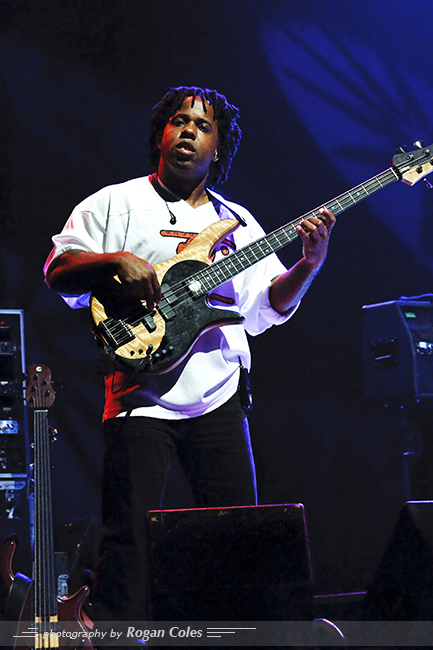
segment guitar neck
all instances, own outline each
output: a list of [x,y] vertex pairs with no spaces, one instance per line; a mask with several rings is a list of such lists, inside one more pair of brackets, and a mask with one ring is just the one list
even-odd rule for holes
[[281,249],[293,241],[299,236],[295,228],[310,217],[318,217],[323,207],[338,215],[384,187],[400,179],[399,175],[394,167],[390,168],[328,202],[254,242],[240,249],[234,253],[191,276],[188,283],[190,291],[195,297],[203,296],[229,280],[236,275],[273,253]]
[[35,534],[34,549],[35,616],[36,620],[48,623],[56,617],[57,613],[56,583],[55,576],[53,534],[51,488],[51,481],[50,444],[48,422],[48,409],[34,409],[34,443],[35,451],[34,468],[35,490]]

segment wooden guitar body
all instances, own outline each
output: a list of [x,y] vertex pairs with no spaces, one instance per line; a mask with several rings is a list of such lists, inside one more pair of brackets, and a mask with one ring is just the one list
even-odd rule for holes
[[[86,586],[81,587],[75,594],[67,597],[57,597],[57,616],[53,617],[50,627],[53,631],[65,631],[65,637],[54,635],[46,636],[45,641],[43,635],[35,639],[30,636],[26,637],[35,624],[34,607],[34,594],[33,581],[20,573],[13,574],[12,564],[17,542],[13,540],[9,540],[3,547],[0,557],[0,576],[8,592],[8,598],[6,606],[7,619],[17,621],[16,639],[14,639],[16,650],[29,650],[29,648],[68,648],[68,650],[78,650],[82,648],[92,649],[92,645],[87,635],[88,631],[82,618],[82,608],[90,589]],[[71,640],[74,636],[78,636],[75,644]]]
[[[119,357],[135,366],[142,361],[142,369],[153,374],[162,374],[177,366],[185,357],[199,336],[208,329],[226,324],[242,323],[244,319],[240,314],[229,310],[211,308],[207,301],[207,293],[199,290],[195,291],[192,278],[200,271],[209,267],[212,250],[229,234],[240,225],[236,219],[227,219],[215,223],[205,229],[176,256],[154,266],[164,297],[156,310],[149,314],[146,309],[145,304],[138,300],[133,304],[129,301],[125,303],[121,284],[113,279],[100,301],[96,295],[92,297],[91,306],[93,320],[97,326],[96,332],[109,346],[114,348]],[[109,330],[112,322],[114,328]],[[124,337],[126,342],[122,343]]]
[[35,499],[34,517],[35,523],[33,580],[19,573],[14,576],[12,564],[17,544],[14,539],[7,540],[0,554],[0,576],[8,592],[5,615],[6,619],[13,624],[14,630],[8,646],[21,649],[58,648],[77,650],[84,648],[93,649],[82,616],[82,607],[89,592],[89,588],[84,586],[71,596],[59,598],[57,590],[53,544],[53,528],[52,517],[50,465],[50,438],[47,419],[48,409],[54,401],[55,395],[51,382],[51,374],[48,368],[39,363],[28,367],[29,380],[26,391],[26,405],[34,410],[34,477]]

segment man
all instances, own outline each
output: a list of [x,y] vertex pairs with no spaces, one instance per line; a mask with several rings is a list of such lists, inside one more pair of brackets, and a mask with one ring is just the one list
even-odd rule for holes
[[[249,368],[250,358],[245,332],[255,335],[290,318],[326,258],[329,236],[336,218],[324,209],[320,219],[312,217],[296,228],[303,243],[303,258],[287,271],[274,253],[218,287],[209,297],[211,305],[241,312],[245,323],[224,325],[197,332],[197,341],[177,365],[163,374],[129,368],[117,355],[107,368],[104,419],[106,442],[103,493],[103,538],[97,588],[98,617],[143,619],[142,600],[138,576],[141,567],[146,511],[160,507],[172,456],[176,452],[191,484],[198,506],[252,505],[256,503],[256,482],[247,421],[237,392],[241,368]],[[54,248],[45,265],[46,279],[51,289],[70,297],[92,291],[98,295],[118,277],[125,302],[143,301],[149,314],[155,313],[161,301],[161,286],[154,266],[179,254],[205,227],[224,219],[237,217],[241,225],[214,248],[216,260],[262,237],[264,231],[243,207],[229,203],[209,189],[215,183],[224,181],[240,140],[237,109],[215,91],[193,87],[172,88],[155,107],[151,120],[150,158],[157,170],[153,175],[103,189],[76,206],[62,232],[53,238]],[[64,298],[81,307],[86,298]]]

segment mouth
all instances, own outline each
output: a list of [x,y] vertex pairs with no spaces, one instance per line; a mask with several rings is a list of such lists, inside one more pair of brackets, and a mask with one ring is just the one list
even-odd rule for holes
[[176,145],[176,149],[181,153],[188,155],[195,153],[195,149],[192,143],[188,141],[183,140]]

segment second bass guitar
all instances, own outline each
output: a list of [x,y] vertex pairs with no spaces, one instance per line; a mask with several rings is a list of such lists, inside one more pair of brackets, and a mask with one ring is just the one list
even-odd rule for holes
[[16,609],[17,623],[17,631],[10,645],[17,649],[34,650],[41,648],[49,650],[56,648],[72,650],[86,649],[93,650],[82,615],[82,607],[90,590],[85,585],[70,597],[58,597],[55,570],[51,493],[50,434],[48,424],[48,410],[55,400],[55,394],[51,381],[51,373],[47,366],[40,364],[34,364],[28,367],[29,379],[26,390],[26,404],[34,412],[34,482],[35,486],[34,529],[34,573],[32,581],[21,574],[13,575],[12,564],[16,546],[15,541],[11,540],[4,545],[0,559],[0,571],[3,582],[10,593],[14,591],[14,586],[19,585],[18,593],[22,593],[23,600]]

